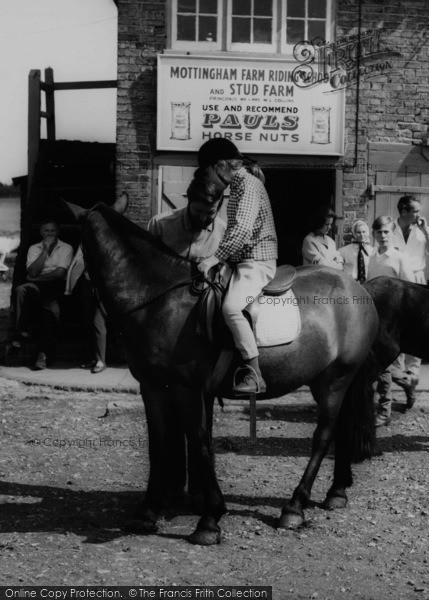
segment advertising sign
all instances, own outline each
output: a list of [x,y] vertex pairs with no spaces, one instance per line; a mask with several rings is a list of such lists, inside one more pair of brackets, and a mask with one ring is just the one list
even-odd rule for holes
[[214,137],[225,137],[230,139],[245,153],[326,155],[337,156],[343,154],[344,134],[344,114],[345,96],[344,90],[334,92],[328,83],[323,82],[309,89],[295,84],[297,62],[293,60],[231,57],[225,58],[162,54],[158,56],[157,150],[196,151],[207,140]]

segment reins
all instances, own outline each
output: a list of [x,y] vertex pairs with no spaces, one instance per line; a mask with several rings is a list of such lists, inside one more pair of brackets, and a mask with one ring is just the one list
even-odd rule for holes
[[213,288],[215,290],[223,292],[225,289],[222,284],[216,281],[210,281],[205,279],[200,272],[189,279],[183,280],[173,285],[154,297],[144,300],[135,306],[122,310],[120,314],[117,315],[117,318],[121,319],[135,312],[144,308],[153,302],[157,300],[166,294],[174,290],[187,285],[190,285],[191,291],[194,295],[199,296],[209,287]]

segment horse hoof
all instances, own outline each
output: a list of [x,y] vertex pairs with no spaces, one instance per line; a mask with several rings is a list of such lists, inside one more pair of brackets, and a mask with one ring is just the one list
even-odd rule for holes
[[147,535],[154,534],[158,532],[158,527],[155,521],[136,518],[128,520],[124,527],[125,531],[136,534],[143,535]]
[[221,534],[219,530],[219,532],[203,530],[198,530],[198,528],[195,532],[188,537],[188,541],[192,544],[197,545],[208,546],[212,545],[219,544],[221,539]]
[[281,515],[277,527],[279,529],[296,529],[300,527],[305,523],[304,516],[296,512],[286,512]]
[[196,530],[189,536],[188,541],[193,544],[198,545],[208,546],[210,545],[219,544],[221,539],[221,530],[217,523],[215,519],[208,517],[202,517],[198,523]]
[[331,510],[342,509],[346,507],[347,503],[347,496],[327,496],[324,501],[322,505],[322,508],[326,510]]

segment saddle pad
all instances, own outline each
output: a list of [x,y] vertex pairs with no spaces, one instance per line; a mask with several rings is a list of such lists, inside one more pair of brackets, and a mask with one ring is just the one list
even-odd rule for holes
[[301,317],[298,302],[292,290],[289,290],[285,293],[278,296],[264,296],[260,298],[260,308],[255,328],[255,338],[259,347],[264,347],[280,345],[290,342],[298,336],[301,330]]

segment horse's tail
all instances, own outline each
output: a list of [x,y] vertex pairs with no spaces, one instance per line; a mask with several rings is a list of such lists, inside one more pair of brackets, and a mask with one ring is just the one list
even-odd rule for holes
[[375,417],[373,385],[375,369],[375,360],[371,351],[370,353],[350,384],[341,407],[336,428],[335,439],[336,451],[345,456],[349,456],[352,462],[358,462],[372,457],[376,452]]

